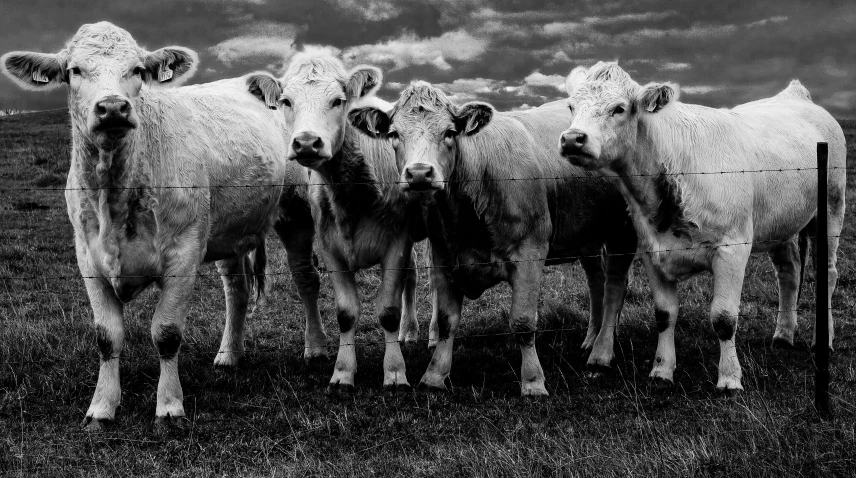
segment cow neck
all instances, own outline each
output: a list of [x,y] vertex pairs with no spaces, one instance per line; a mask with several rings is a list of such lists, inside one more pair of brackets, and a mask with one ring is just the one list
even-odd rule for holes
[[360,148],[355,133],[348,128],[345,135],[342,146],[338,152],[321,167],[316,170],[319,175],[330,204],[335,222],[348,245],[352,243],[357,224],[361,218],[373,211],[380,199],[377,181]]
[[72,113],[72,122],[73,148],[71,174],[76,174],[77,183],[98,220],[98,236],[104,253],[109,275],[119,275],[120,271],[118,259],[119,255],[118,236],[122,227],[127,221],[129,212],[128,203],[134,191],[137,168],[133,160],[135,147],[138,141],[139,129],[134,130],[125,138],[109,149],[102,148],[90,140],[87,132],[81,130],[86,123],[84,118],[77,117]]
[[675,168],[671,167],[682,154],[676,151],[667,151],[659,146],[664,142],[656,136],[658,128],[653,128],[640,119],[637,137],[637,147],[631,149],[627,157],[614,163],[611,168],[619,177],[624,187],[625,195],[629,195],[637,207],[631,207],[631,212],[642,215],[650,226],[658,233],[665,233],[670,231],[677,236],[693,227],[684,217],[684,205],[682,199],[682,187],[679,176],[674,173]]

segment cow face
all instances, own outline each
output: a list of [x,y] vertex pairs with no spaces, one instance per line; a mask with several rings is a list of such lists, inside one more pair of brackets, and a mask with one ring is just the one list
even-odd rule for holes
[[[276,105],[282,109],[287,126],[291,132],[289,158],[308,168],[318,169],[342,149],[345,133],[348,103],[372,94],[381,86],[382,75],[379,69],[369,66],[359,66],[347,72],[341,61],[329,55],[310,52],[303,52],[294,56],[282,78],[278,80],[264,74],[251,75],[248,80],[251,92],[270,105]],[[276,100],[271,102],[273,96]]]
[[478,102],[471,102],[458,107],[451,103],[441,91],[426,82],[417,82],[404,90],[389,115],[376,108],[357,108],[349,114],[352,125],[370,136],[388,138],[395,150],[401,188],[405,193],[414,194],[429,193],[444,189],[454,169],[457,152],[457,143],[460,137],[474,135],[491,121],[494,110],[490,105]]
[[78,132],[100,147],[105,148],[118,145],[125,136],[139,124],[134,101],[139,95],[143,84],[150,83],[178,84],[192,76],[197,64],[197,56],[193,51],[179,47],[168,47],[152,52],[142,50],[128,32],[108,22],[82,25],[63,51],[55,54],[24,52],[9,52],[0,58],[0,69],[22,88],[35,91],[56,88],[64,83],[68,85],[68,103],[73,122]]
[[641,87],[634,81],[617,64],[600,62],[589,70],[576,69],[567,77],[566,88],[569,94],[568,104],[574,116],[570,128],[563,133],[560,139],[560,150],[573,164],[589,169],[597,169],[608,167],[616,160],[627,157],[636,142],[639,120],[644,115],[657,113],[677,97],[676,87],[668,84],[651,84]]

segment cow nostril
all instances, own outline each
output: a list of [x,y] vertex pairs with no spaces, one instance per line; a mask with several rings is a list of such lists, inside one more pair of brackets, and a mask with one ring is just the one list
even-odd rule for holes
[[100,102],[96,104],[96,113],[100,115],[103,115],[107,113],[107,109],[105,105],[104,104]]
[[433,166],[428,166],[424,174],[425,179],[433,179],[434,175],[434,170]]
[[312,144],[313,148],[320,151],[323,147],[323,141],[319,138],[317,138]]
[[583,145],[586,143],[587,139],[587,135],[584,133],[578,133],[575,138],[575,142],[579,145]]
[[408,181],[412,180],[413,178],[413,176],[410,169],[408,167],[404,172],[404,179]]
[[127,114],[129,110],[130,105],[129,102],[126,101],[122,103],[119,109],[119,112],[123,114]]

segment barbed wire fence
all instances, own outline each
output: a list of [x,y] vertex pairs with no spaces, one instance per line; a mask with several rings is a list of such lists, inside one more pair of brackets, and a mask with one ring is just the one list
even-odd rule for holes
[[[667,253],[738,246],[753,246],[766,242],[777,243],[782,241],[772,240],[768,241],[750,241],[654,250],[641,250],[630,253],[608,253],[593,255],[576,255],[557,257],[544,257],[522,260],[490,261],[450,265],[415,265],[402,269],[413,270],[427,270],[459,267],[463,268],[526,262],[560,261],[565,262],[594,257]],[[840,169],[849,171],[856,168],[840,167],[826,167],[827,155],[825,145],[818,144],[818,168],[790,168],[666,173],[630,175],[639,177],[666,176],[677,176],[778,173],[816,171],[819,179],[818,198],[818,211],[826,211],[826,176],[829,170]],[[814,356],[815,380],[815,406],[819,412],[829,413],[829,360],[827,347],[817,347]],[[816,299],[816,343],[825,345],[829,332],[826,327],[827,308],[826,297],[826,273],[816,273],[827,269],[814,264],[816,275],[815,291]],[[0,282],[32,281],[49,279],[58,280],[127,278],[157,279],[168,277],[190,277],[186,275],[157,275],[83,276],[79,274],[62,274],[58,275],[36,274],[22,275],[6,274],[0,276]],[[290,186],[319,186],[327,183],[286,183],[278,184],[165,185],[145,186],[145,189],[171,189],[264,188]],[[69,357],[54,356],[30,360],[0,360],[0,367],[11,369],[16,376],[26,370],[14,368],[37,364],[48,364],[70,360]],[[575,176],[483,179],[462,181],[445,181],[459,183],[495,181],[557,181],[577,179],[603,179],[595,173]],[[4,193],[43,192],[63,192],[71,190],[92,190],[84,187],[11,187],[0,189]],[[826,215],[818,214],[817,238],[813,238],[817,245],[817,258],[826,258]],[[515,332],[476,333],[456,335],[455,340],[513,336]],[[359,346],[382,345],[389,343],[385,340],[360,340],[348,344],[329,343],[322,346],[332,350],[341,346]],[[209,356],[235,352],[199,348],[188,342],[191,350],[182,350],[181,356],[190,354]],[[539,334],[583,331],[588,327],[583,324],[539,329]],[[240,352],[244,355],[255,355],[282,354],[285,350],[279,348],[258,348]],[[227,274],[198,272],[192,277],[245,276],[254,276],[259,274],[249,272]],[[312,274],[316,273],[288,270],[265,271],[264,276],[293,276],[301,273]],[[386,185],[391,186],[402,183],[398,181],[375,181],[368,183],[346,183],[352,185]],[[158,353],[144,354],[124,354],[121,358],[156,358]],[[138,186],[130,187],[111,187],[102,189],[121,190],[142,189]],[[736,314],[735,317],[752,318],[760,314]],[[356,272],[351,270],[324,270],[324,273],[343,272]],[[57,459],[82,460],[82,458],[56,456]],[[798,311],[800,307],[790,310],[777,310],[776,313]],[[414,342],[427,342],[429,338],[419,337]],[[22,461],[25,457],[24,452],[14,455]]]

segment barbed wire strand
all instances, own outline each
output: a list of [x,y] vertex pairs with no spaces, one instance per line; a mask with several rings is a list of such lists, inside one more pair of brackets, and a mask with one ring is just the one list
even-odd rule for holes
[[[753,241],[705,245],[690,247],[639,251],[620,253],[587,254],[556,257],[495,261],[489,261],[443,265],[433,265],[390,268],[385,268],[381,270],[425,270],[474,267],[491,265],[536,262],[570,262],[581,259],[588,258],[623,256],[642,254],[655,254],[706,249],[715,249],[723,247],[772,243],[782,243],[786,241],[777,240]],[[76,278],[91,279],[121,279],[125,278],[144,279],[203,277],[256,276],[260,275],[273,276],[308,274],[315,274],[317,271],[298,271],[286,270],[259,274],[250,272],[244,273],[205,273],[199,272],[195,274],[140,275],[92,276],[68,275],[12,276],[8,275],[0,276],[0,280],[31,280],[54,279],[72,279]],[[323,269],[322,273],[355,273],[375,266],[353,269]],[[839,238],[843,235],[826,236]]]
[[[82,191],[115,190],[160,189],[208,189],[231,188],[261,188],[307,186],[348,185],[398,185],[407,184],[407,181],[381,181],[377,180],[360,182],[325,182],[315,183],[297,182],[293,183],[289,182],[266,184],[234,184],[212,185],[165,185],[161,186],[147,185],[128,186],[84,187],[71,188],[67,187],[22,187],[0,188],[0,191]],[[605,175],[595,172],[584,175],[540,176],[525,178],[489,178],[454,180],[439,180],[434,182],[446,184],[457,184],[483,182],[524,181],[568,180],[579,179],[601,180],[613,178],[681,176],[777,172],[816,171],[818,167],[806,167],[802,168],[784,168],[686,172],[668,173],[664,172],[656,173],[616,175]],[[856,170],[856,168],[835,166],[829,166],[828,170],[840,169],[845,170]]]

